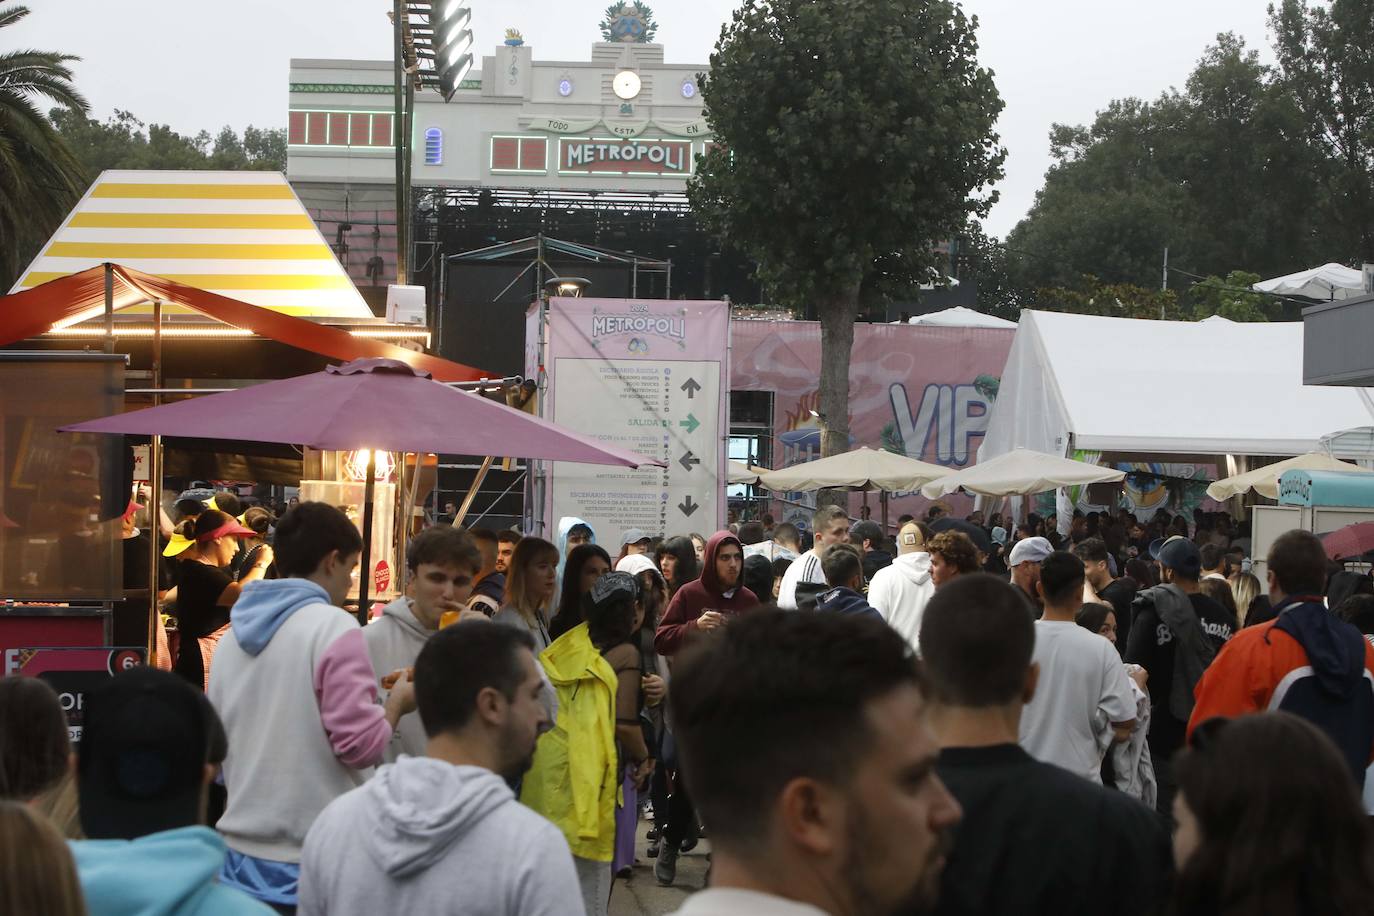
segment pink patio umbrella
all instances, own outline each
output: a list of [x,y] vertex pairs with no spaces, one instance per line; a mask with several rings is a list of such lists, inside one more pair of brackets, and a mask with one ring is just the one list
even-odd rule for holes
[[371,545],[371,520],[376,451],[426,452],[553,460],[632,467],[664,466],[664,462],[597,441],[476,394],[433,381],[428,373],[392,359],[367,357],[319,372],[65,426],[62,431],[240,440],[301,445],[322,450],[369,449],[363,527],[364,542],[359,600],[360,622],[366,622]]

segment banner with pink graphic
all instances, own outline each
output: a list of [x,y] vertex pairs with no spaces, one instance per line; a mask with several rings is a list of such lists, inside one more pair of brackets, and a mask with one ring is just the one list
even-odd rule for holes
[[[886,449],[957,469],[975,462],[1015,330],[1009,329],[962,328],[860,323],[856,328],[850,371],[850,445]],[[820,358],[820,326],[816,322],[732,320],[731,390],[773,392],[773,428],[771,455],[765,456],[778,469],[820,457],[819,421],[809,412],[816,408]],[[815,494],[782,494],[771,509],[778,520],[808,522]],[[889,511],[892,522],[904,512],[920,516],[929,501],[913,493],[892,496]],[[971,510],[972,499],[958,494],[944,499],[959,517]],[[864,495],[853,494],[850,513],[857,517]],[[878,495],[868,494],[874,520],[879,520]]]

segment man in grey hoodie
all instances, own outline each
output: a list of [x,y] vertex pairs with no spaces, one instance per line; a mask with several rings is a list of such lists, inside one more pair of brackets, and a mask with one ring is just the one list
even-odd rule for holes
[[474,620],[446,628],[430,637],[415,663],[415,690],[428,743],[425,757],[406,757],[381,769],[371,781],[337,799],[322,812],[307,837],[303,851],[298,913],[305,916],[391,913],[556,916],[581,913],[581,894],[568,844],[555,826],[517,801],[505,781],[522,775],[531,764],[538,734],[550,723],[540,698],[543,686],[529,633]]
[[[474,540],[467,532],[448,526],[433,526],[423,531],[408,544],[406,560],[409,576],[407,594],[385,606],[381,617],[363,629],[363,634],[374,672],[388,672],[412,667],[427,638],[439,629],[442,617],[447,612],[480,616],[480,612],[467,609],[467,603],[482,565],[482,558]],[[417,756],[424,753],[427,738],[416,713],[404,715],[384,754],[384,762],[393,762],[402,754]]]

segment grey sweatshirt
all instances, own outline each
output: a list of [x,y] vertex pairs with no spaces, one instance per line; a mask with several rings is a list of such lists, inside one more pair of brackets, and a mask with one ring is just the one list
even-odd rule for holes
[[[427,638],[434,632],[423,627],[413,613],[409,598],[401,597],[385,606],[382,616],[363,628],[363,634],[374,672],[380,678],[398,669],[412,667]],[[411,712],[401,718],[391,741],[384,752],[384,762],[395,762],[401,754],[416,756],[423,755],[427,741],[418,712]],[[379,685],[379,693],[384,694]]]
[[396,763],[382,767],[371,781],[337,799],[322,812],[307,836],[301,863],[299,916],[372,916],[383,913],[459,916],[562,916],[582,913],[581,892],[570,851],[560,831],[537,813],[519,803],[500,776],[480,767],[452,765],[432,758],[403,757]]

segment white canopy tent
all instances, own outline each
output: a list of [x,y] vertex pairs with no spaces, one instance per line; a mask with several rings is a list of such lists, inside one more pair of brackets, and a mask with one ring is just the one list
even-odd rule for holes
[[808,491],[833,488],[863,491],[884,491],[897,492],[914,491],[932,480],[950,474],[950,469],[890,452],[861,447],[852,451],[761,474],[761,485],[776,492]]
[[936,480],[922,487],[922,495],[934,499],[960,489],[983,496],[1032,495],[1061,487],[1120,481],[1125,477],[1125,472],[1023,448],[1016,449]]
[[1311,452],[1213,482],[1207,488],[1207,495],[1219,501],[1235,496],[1242,495],[1252,489],[1259,494],[1271,499],[1277,498],[1279,477],[1289,469],[1316,470],[1329,470],[1362,472],[1366,470],[1356,465],[1340,461],[1323,452]]
[[1073,449],[1153,455],[1247,455],[1292,456],[1314,451],[1327,431],[1374,423],[1374,402],[1368,389],[1302,385],[1303,323],[1171,322],[1027,311],[1022,313],[979,454],[980,463],[1020,447],[1063,456]]
[[1016,322],[989,315],[961,306],[957,306],[943,310],[909,318],[907,323],[914,325],[949,327],[993,328],[1016,328]]
[[1347,267],[1338,263],[1328,263],[1318,267],[1255,283],[1252,288],[1258,291],[1280,295],[1298,296],[1324,301],[1337,301],[1365,295],[1364,277],[1361,270]]
[[769,469],[746,464],[740,461],[730,460],[728,464],[728,483],[733,485],[737,484],[754,485],[759,485],[761,475],[770,473]]

